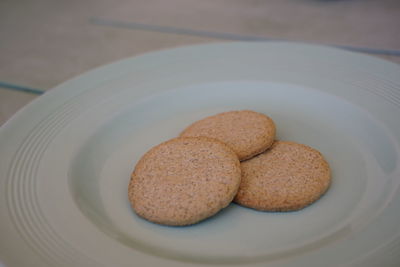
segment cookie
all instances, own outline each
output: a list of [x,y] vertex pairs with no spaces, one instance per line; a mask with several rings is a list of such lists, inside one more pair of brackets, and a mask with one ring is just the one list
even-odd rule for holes
[[241,161],[248,159],[264,151],[271,146],[274,140],[276,130],[275,125],[272,119],[265,115],[257,112],[246,110],[240,111],[233,111],[221,113],[213,116],[207,117],[194,123],[185,129],[179,136],[188,137],[204,136],[217,139],[225,143],[233,149]]
[[128,191],[129,200],[134,211],[140,216],[150,221],[160,224],[180,226],[194,224],[215,214],[230,203],[236,194],[240,184],[241,176],[240,162],[232,149],[225,144],[217,140],[204,137],[183,137],[169,140],[149,150],[138,162],[131,176]]
[[267,211],[292,211],[301,209],[309,205],[321,197],[327,190],[331,182],[330,167],[320,152],[308,146],[292,142],[282,141],[276,141],[267,151],[251,159],[241,163],[242,173],[242,181],[238,193],[233,201],[241,205],[258,210]]

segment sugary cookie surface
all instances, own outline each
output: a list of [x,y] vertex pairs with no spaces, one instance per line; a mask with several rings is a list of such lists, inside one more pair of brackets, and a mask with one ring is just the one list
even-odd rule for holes
[[255,157],[241,163],[242,173],[242,181],[237,195],[234,201],[239,204],[254,209],[266,211],[288,211],[299,210],[312,203],[321,197],[329,187],[331,180],[331,175],[329,165],[323,157],[321,153],[314,149],[305,145],[284,141],[276,141],[270,149]]
[[240,163],[235,153],[226,145],[217,140],[203,137],[187,137],[172,139],[157,146],[148,151],[138,162],[132,175],[128,191],[129,199],[133,208],[138,215],[152,222],[169,225],[187,225],[195,223],[213,215],[230,203],[237,192],[241,178]]
[[235,151],[241,161],[252,157],[264,151],[271,146],[274,140],[276,131],[274,122],[271,118],[261,113],[248,110],[241,110],[239,111],[231,111],[217,114],[198,121],[187,127],[180,135],[184,137],[193,136],[204,136],[217,139],[225,143]]

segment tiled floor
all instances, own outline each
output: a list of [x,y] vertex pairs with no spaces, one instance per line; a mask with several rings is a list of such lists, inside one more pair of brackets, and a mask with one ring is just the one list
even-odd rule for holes
[[31,88],[45,91],[68,79],[93,68],[120,59],[156,50],[186,45],[226,40],[271,39],[280,39],[332,45],[350,46],[355,49],[366,48],[374,55],[400,64],[400,0],[247,0],[206,0],[202,1],[192,0],[113,0],[74,0],[70,1],[32,0],[19,1],[11,0],[1,0],[0,5],[0,88],[0,125],[39,94],[21,92],[16,89]]

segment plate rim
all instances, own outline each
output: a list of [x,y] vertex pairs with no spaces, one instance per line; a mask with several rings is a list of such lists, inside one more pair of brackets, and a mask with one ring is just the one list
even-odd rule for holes
[[[66,91],[72,85],[80,82],[84,80],[90,80],[92,76],[97,76],[102,73],[107,73],[111,69],[119,68],[123,69],[126,64],[138,59],[145,60],[148,56],[155,57],[160,53],[162,54],[166,52],[172,54],[182,49],[183,48],[176,48],[147,53],[143,55],[117,61],[94,69],[82,74],[63,83],[41,96],[34,100],[15,114],[15,115],[0,127],[0,138],[8,134],[9,128],[18,127],[19,121],[24,120],[24,116],[33,113],[32,110],[39,108],[44,113],[46,113],[45,109],[49,107],[42,107],[41,104],[58,98],[61,104],[63,103],[62,98],[67,98],[70,93]],[[274,45],[282,44],[280,45],[299,46],[306,46],[310,48],[318,48],[323,50],[325,49],[338,52],[338,51],[343,52],[347,55],[354,55],[355,53],[336,48],[326,47],[318,45],[308,45],[294,43],[280,42],[274,42]],[[196,49],[200,47],[228,46],[246,46],[250,44],[247,42],[228,42],[230,43],[193,45],[188,47],[184,47],[183,49]],[[385,65],[389,62],[372,56],[358,54],[358,56],[362,58],[366,57],[370,60],[374,61],[378,59],[379,63]],[[90,92],[90,88],[86,87],[81,87],[80,92],[85,93],[88,89]],[[396,67],[400,74],[400,68],[394,62],[392,66]],[[268,45],[267,43],[257,44],[263,46]],[[118,77],[123,75],[120,73],[115,75]],[[108,78],[104,77],[105,80],[109,79],[109,75]],[[125,72],[128,73],[132,71],[130,70]],[[76,97],[79,97],[79,93]],[[2,167],[1,163],[0,167]]]

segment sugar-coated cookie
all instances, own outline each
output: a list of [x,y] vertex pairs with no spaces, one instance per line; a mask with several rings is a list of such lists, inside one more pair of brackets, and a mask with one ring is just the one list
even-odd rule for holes
[[215,214],[230,203],[236,194],[240,184],[241,176],[240,163],[237,156],[232,149],[225,144],[217,140],[204,137],[183,137],[172,139],[150,149],[138,162],[131,176],[128,191],[129,200],[133,209],[139,216],[156,223],[168,225],[188,225],[196,223]]
[[272,119],[262,113],[246,110],[239,111],[231,111],[217,114],[195,122],[184,130],[179,136],[188,137],[204,136],[217,139],[225,143],[235,151],[241,161],[248,159],[264,151],[271,146],[275,138],[276,127]]
[[320,152],[308,146],[292,142],[282,141],[275,141],[271,148],[257,156],[241,163],[242,173],[242,181],[237,195],[234,200],[237,204],[258,210],[267,211],[290,211],[302,209],[320,198],[327,190],[331,182],[331,176],[330,169],[328,164]]

